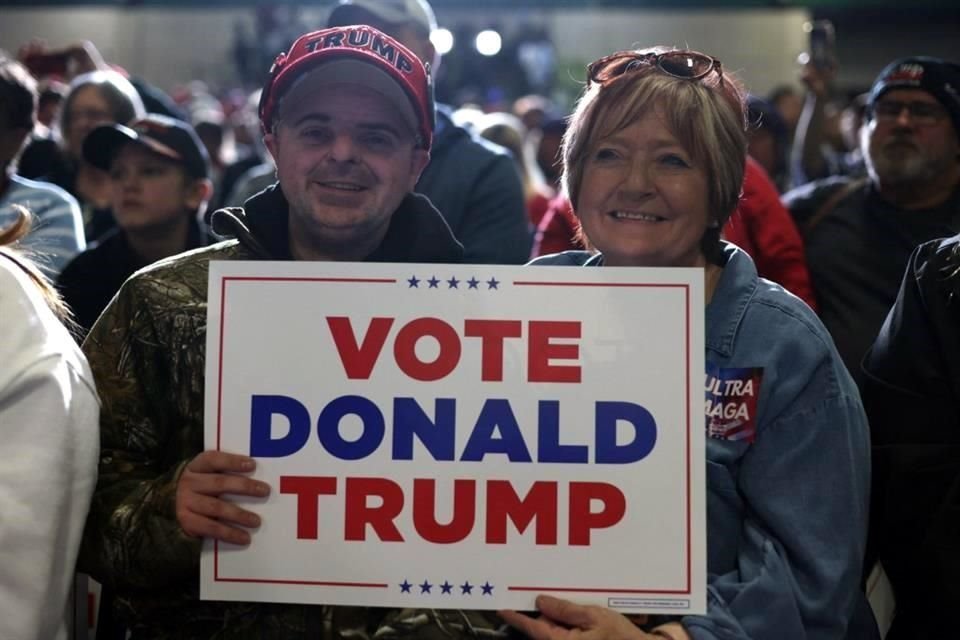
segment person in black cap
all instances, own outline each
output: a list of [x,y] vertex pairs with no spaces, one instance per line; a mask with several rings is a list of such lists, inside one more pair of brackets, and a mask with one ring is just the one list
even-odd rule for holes
[[835,177],[817,181],[786,193],[783,201],[794,217],[805,240],[806,254],[820,314],[849,370],[859,384],[862,379],[861,360],[877,334],[897,294],[901,278],[912,250],[923,242],[956,234],[960,228],[960,65],[931,57],[913,57],[896,60],[881,71],[870,91],[865,125],[861,129],[861,147],[868,171],[867,178]]
[[83,157],[91,165],[108,172],[110,184],[110,202],[117,227],[72,260],[60,274],[57,284],[82,331],[86,333],[126,279],[138,269],[163,258],[216,242],[215,238],[199,220],[212,191],[206,151],[190,124],[164,116],[151,114],[126,126],[118,124],[100,126],[89,133],[83,144]]
[[[956,578],[960,563],[960,375],[960,234],[919,244],[907,260],[898,297],[864,361],[863,397],[871,427],[873,472],[870,549],[879,558],[893,588],[897,606],[887,640],[917,640],[951,635],[960,598]],[[894,62],[885,69],[869,94],[868,107],[877,121],[886,121],[891,136],[885,141],[874,134],[867,161],[871,176],[878,176],[892,198],[927,203],[928,211],[942,216],[943,237],[960,230],[958,139],[960,132],[960,66],[928,58],[912,58]],[[909,122],[916,122],[923,132],[912,139]]]

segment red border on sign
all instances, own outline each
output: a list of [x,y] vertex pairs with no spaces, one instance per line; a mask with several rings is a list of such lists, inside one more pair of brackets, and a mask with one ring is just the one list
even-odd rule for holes
[[[508,585],[507,590],[520,592],[535,591],[582,593],[689,595],[692,593],[692,524],[691,511],[692,505],[691,484],[692,476],[691,441],[692,417],[690,413],[691,319],[690,285],[654,283],[569,282],[561,281],[513,281],[513,286],[619,288],[653,288],[682,289],[684,294],[685,318],[685,357],[687,372],[685,379],[686,449],[686,589],[663,590],[560,586],[543,586]],[[228,276],[221,279],[220,329],[219,342],[217,420],[216,450],[220,450],[222,405],[224,328],[227,281],[252,282],[305,282],[361,284],[396,284],[399,280],[386,278],[328,278],[306,277],[244,277]],[[214,582],[221,582],[363,588],[388,588],[388,583],[368,583],[333,581],[315,581],[220,577],[219,571],[219,542],[214,542]]]
[[[218,373],[217,428],[217,451],[221,447],[223,359],[224,329],[226,291],[228,281],[251,282],[303,282],[365,284],[397,284],[397,279],[359,278],[280,277],[229,277],[223,277],[221,284],[220,323]],[[249,578],[228,578],[219,576],[219,541],[214,541],[214,582],[294,585],[386,589],[389,585],[385,583],[369,583],[334,581],[307,581]]]

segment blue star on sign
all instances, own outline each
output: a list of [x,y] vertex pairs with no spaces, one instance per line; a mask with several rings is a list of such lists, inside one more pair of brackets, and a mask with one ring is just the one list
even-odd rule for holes
[[449,582],[445,580],[440,586],[442,594],[451,594],[453,586]]
[[424,582],[419,585],[419,586],[421,590],[421,594],[430,593],[431,591],[432,586],[425,578]]
[[415,277],[417,276],[412,276],[411,278],[407,280],[410,289],[411,288],[418,288],[418,287],[420,280]]
[[433,276],[427,281],[429,285],[429,288],[438,288],[438,285],[440,281],[434,276]]
[[499,282],[495,278],[491,277],[492,278],[485,283],[488,285],[488,290],[493,289],[498,289]]
[[485,582],[481,587],[483,595],[491,595],[492,597],[492,592],[495,587],[488,582]]
[[403,583],[400,583],[401,592],[404,593],[410,593],[410,592],[412,585],[405,579]]
[[462,595],[468,594],[472,594],[473,585],[472,585],[467,581],[462,585],[460,585]]
[[448,284],[448,288],[454,289],[458,288],[459,281],[455,277],[451,277],[447,282]]
[[474,277],[471,277],[467,282],[469,286],[469,289],[478,289],[478,284],[481,282]]

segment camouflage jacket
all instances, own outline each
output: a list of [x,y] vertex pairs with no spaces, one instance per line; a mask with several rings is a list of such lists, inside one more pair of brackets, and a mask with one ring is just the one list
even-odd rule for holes
[[[405,610],[202,601],[198,599],[200,542],[183,534],[175,518],[175,485],[184,465],[203,450],[204,376],[208,265],[211,260],[288,259],[286,203],[278,190],[268,191],[248,201],[246,210],[220,210],[213,215],[214,230],[237,238],[155,263],[128,279],[83,343],[102,399],[99,479],[84,536],[78,567],[114,591],[114,615],[140,639],[280,639],[455,638],[499,636],[500,619],[488,612]],[[421,196],[408,196],[394,216],[383,243],[369,260],[400,262],[459,262],[462,249],[436,210]]]

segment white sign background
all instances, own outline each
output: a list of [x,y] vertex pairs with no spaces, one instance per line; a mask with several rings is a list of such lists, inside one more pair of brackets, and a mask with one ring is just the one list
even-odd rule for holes
[[[579,268],[299,262],[215,262],[210,265],[206,374],[205,447],[249,455],[252,395],[285,395],[309,408],[312,434],[304,447],[289,457],[258,459],[254,477],[271,484],[272,494],[264,500],[231,497],[261,515],[262,523],[247,548],[207,540],[202,554],[201,597],[207,599],[430,608],[532,609],[535,596],[541,592],[636,613],[701,613],[705,611],[705,548],[703,366],[703,277],[698,269]],[[534,521],[521,534],[508,519],[507,544],[487,544],[484,539],[485,485],[487,479],[509,480],[521,499],[534,481],[555,481],[558,488],[557,545],[536,545]],[[345,394],[372,399],[386,419],[383,444],[367,459],[343,461],[326,452],[316,434],[316,418],[329,401]],[[394,361],[393,338],[406,322],[421,317],[439,317],[456,329],[463,349],[458,367],[447,378],[421,383],[406,376]],[[593,464],[596,401],[621,401],[643,405],[656,419],[657,441],[649,456],[631,464]],[[396,397],[412,397],[432,417],[436,398],[456,398],[456,460],[437,462],[415,437],[413,460],[392,460],[392,404]],[[344,541],[344,479],[358,477],[387,478],[404,487],[404,507],[395,522],[405,541],[381,541],[369,525],[364,541]],[[419,537],[412,524],[413,479],[436,479],[435,520],[442,525],[452,520],[453,479],[476,479],[476,522],[468,538],[453,544],[432,544]],[[579,361],[553,360],[552,365],[581,365],[582,383],[528,383],[527,376],[528,320],[580,321],[581,339],[554,339],[555,344],[579,344]],[[505,454],[488,454],[482,462],[460,461],[460,455],[486,399],[507,398],[534,462],[510,462]],[[625,494],[627,508],[621,521],[612,527],[592,529],[589,546],[568,545],[568,487],[570,482],[614,483]],[[329,316],[349,316],[359,345],[373,316],[396,318],[369,380],[349,380],[345,374],[325,319]],[[462,337],[465,318],[523,321],[523,338],[505,340],[503,382],[481,382],[480,339]],[[319,497],[319,539],[297,539],[297,495],[279,493],[280,476],[336,476],[338,493]],[[589,464],[537,463],[538,400],[559,400],[561,444],[589,446]],[[432,361],[440,349],[434,338],[422,338],[415,349],[420,360]],[[348,416],[339,425],[343,438],[353,441],[363,432],[359,418]],[[289,423],[277,415],[270,430],[275,439],[285,434]],[[634,430],[620,424],[617,443],[630,442]]]

